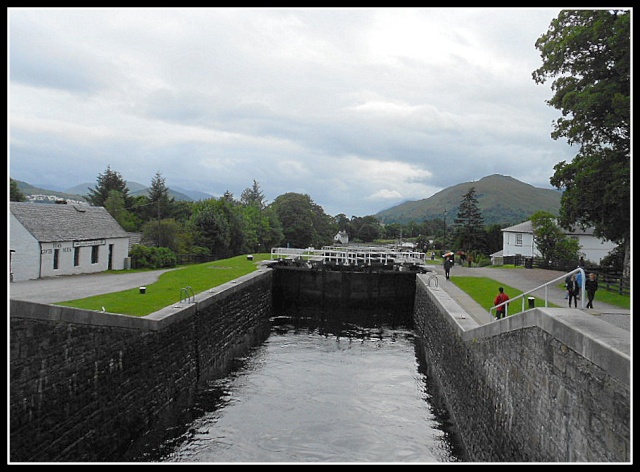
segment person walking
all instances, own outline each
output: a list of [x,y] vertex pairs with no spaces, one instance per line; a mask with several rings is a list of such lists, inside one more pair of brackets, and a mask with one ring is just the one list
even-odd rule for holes
[[578,308],[577,307],[577,300],[579,291],[579,287],[578,283],[576,279],[576,275],[574,273],[567,284],[567,289],[569,297],[568,300],[569,307],[571,307],[571,302],[573,298],[574,303],[574,307]]
[[588,278],[585,283],[585,291],[587,292],[588,300],[586,307],[593,309],[593,300],[596,292],[598,288],[598,284],[596,279],[596,275],[594,273],[590,273]]
[[444,267],[446,279],[449,279],[450,275],[450,271],[452,264],[452,263],[449,257],[446,257],[444,263]]
[[582,283],[582,271],[576,274],[577,289],[576,294],[576,300],[579,300],[581,295]]
[[[499,287],[499,291],[498,295],[494,298],[494,306],[498,305],[509,300],[509,296],[505,293],[503,287]],[[505,304],[500,306],[496,308],[496,319],[504,318],[507,314],[507,308],[510,303]]]

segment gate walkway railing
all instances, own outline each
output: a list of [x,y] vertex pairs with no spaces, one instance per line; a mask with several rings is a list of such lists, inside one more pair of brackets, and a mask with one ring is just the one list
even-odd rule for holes
[[527,291],[495,306],[490,308],[489,313],[492,317],[494,315],[493,311],[499,307],[505,305],[505,316],[508,316],[508,305],[518,299],[522,298],[522,311],[525,311],[525,297],[532,293],[544,288],[544,299],[545,307],[548,307],[548,287],[566,279],[569,276],[576,274],[581,274],[580,301],[581,309],[585,309],[585,286],[586,278],[584,268],[579,267],[569,272],[533,289]]
[[321,249],[275,248],[271,248],[271,260],[277,259],[298,258],[306,261],[313,260],[321,261],[327,263],[354,264],[368,264],[377,263],[381,264],[396,263],[424,263],[425,255],[423,252],[413,251],[397,250],[383,247],[349,246],[344,247],[332,246],[326,246]]

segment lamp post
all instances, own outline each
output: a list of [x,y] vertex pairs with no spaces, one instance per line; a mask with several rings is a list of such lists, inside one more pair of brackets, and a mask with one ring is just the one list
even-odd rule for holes
[[446,231],[446,217],[447,211],[445,208],[443,211],[443,250],[446,250],[446,242],[447,238]]

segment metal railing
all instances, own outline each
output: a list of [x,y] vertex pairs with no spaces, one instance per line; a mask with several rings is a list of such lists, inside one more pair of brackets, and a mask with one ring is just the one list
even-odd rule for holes
[[586,278],[584,268],[579,267],[567,273],[533,289],[527,291],[495,306],[490,308],[489,313],[493,317],[493,310],[501,306],[505,306],[505,317],[508,316],[508,305],[518,299],[522,297],[522,311],[525,311],[525,297],[534,292],[544,288],[544,297],[545,307],[548,307],[548,286],[564,280],[574,274],[581,274],[580,294],[581,293],[580,299],[581,309],[585,308],[585,297],[584,295]]
[[288,248],[271,248],[271,259],[292,259],[299,258],[306,261],[313,260],[332,263],[347,264],[367,264],[378,263],[382,264],[393,263],[423,263],[425,258],[425,253],[414,251],[400,251],[383,247],[351,246],[342,247],[336,246],[326,246],[321,249],[307,248],[308,249]]
[[195,295],[191,286],[188,286],[180,289],[180,303],[191,303],[195,302]]

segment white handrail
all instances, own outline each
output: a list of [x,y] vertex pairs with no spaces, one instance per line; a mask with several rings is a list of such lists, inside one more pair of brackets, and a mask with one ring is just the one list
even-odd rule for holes
[[492,317],[493,315],[492,311],[503,305],[505,306],[505,316],[508,316],[508,304],[519,298],[522,298],[522,311],[525,311],[524,305],[525,305],[524,297],[531,293],[543,288],[545,289],[545,307],[548,307],[548,286],[557,282],[563,280],[567,277],[577,273],[581,273],[581,284],[580,293],[581,309],[584,309],[585,305],[585,285],[586,279],[584,269],[579,267],[567,273],[533,289],[527,291],[515,297],[490,308],[489,313]]

